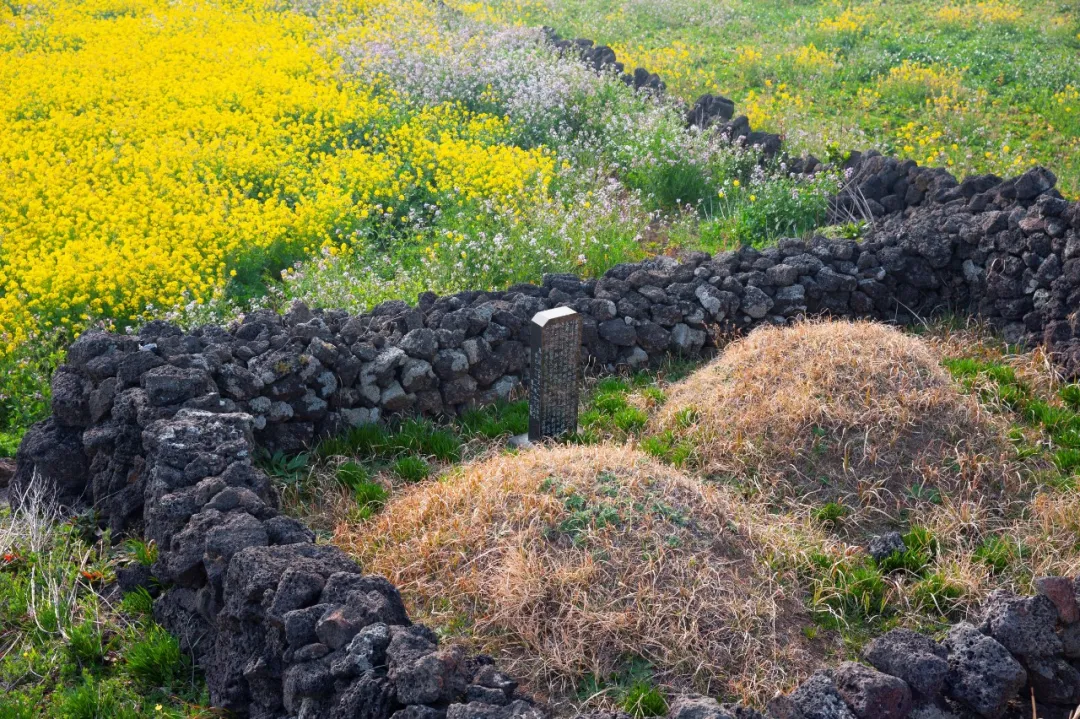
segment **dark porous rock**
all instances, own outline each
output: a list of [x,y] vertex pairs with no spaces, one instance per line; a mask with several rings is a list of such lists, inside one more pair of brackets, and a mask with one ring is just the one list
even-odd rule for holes
[[[401,611],[387,596],[376,591],[362,592],[350,592],[347,604],[336,606],[325,613],[319,620],[316,626],[316,633],[320,641],[333,649],[337,649],[349,643],[361,629],[376,623],[392,623],[401,616]],[[322,601],[334,601],[323,592]]]
[[504,705],[508,703],[509,699],[503,691],[478,685],[470,684],[466,690],[466,703],[479,702],[492,705]]
[[405,335],[398,346],[410,356],[424,360],[431,361],[439,349],[439,340],[434,330],[426,328],[413,329]]
[[75,427],[86,427],[90,422],[89,400],[91,384],[80,375],[62,366],[54,374],[51,383],[51,405],[53,413],[52,417],[60,425]]
[[984,620],[980,628],[1014,654],[1025,656],[1049,656],[1062,652],[1062,644],[1056,632],[1058,612],[1052,600],[1044,595],[1029,597],[1018,597],[1006,591],[999,590],[992,593],[984,604]]
[[16,471],[10,482],[9,498],[12,506],[16,508],[24,501],[35,501],[34,492],[39,490],[47,497],[51,494],[60,505],[77,506],[85,498],[89,476],[89,463],[82,443],[82,432],[79,428],[60,425],[50,418],[32,426],[25,434],[16,456]]
[[1039,577],[1035,579],[1034,584],[1039,593],[1049,598],[1054,604],[1058,612],[1058,618],[1064,624],[1070,624],[1080,621],[1080,605],[1078,605],[1076,586],[1074,580],[1066,577]]
[[146,392],[151,404],[155,406],[163,406],[175,404],[214,392],[216,388],[207,372],[199,369],[183,369],[166,365],[149,370],[141,379],[141,386]]
[[284,613],[282,622],[285,632],[286,640],[291,647],[298,648],[317,641],[316,626],[319,620],[333,605],[319,604],[307,608],[294,610]]
[[839,692],[830,674],[825,671],[819,671],[813,675],[788,696],[802,719],[856,719],[856,715],[852,712]]
[[635,342],[637,338],[636,332],[633,326],[620,319],[613,319],[600,323],[598,329],[600,337],[607,341],[619,346],[632,346]]
[[1028,658],[1025,662],[1029,682],[1037,701],[1052,704],[1068,705],[1074,708],[1080,705],[1080,671],[1065,659],[1036,657]]
[[154,587],[153,579],[153,575],[150,567],[140,563],[134,563],[118,568],[116,572],[117,582],[122,591],[126,593],[133,591],[141,587],[149,590]]
[[468,675],[464,653],[459,646],[440,650],[428,632],[419,627],[395,627],[392,631],[392,637],[386,652],[390,681],[401,704],[418,704],[457,701],[465,695]]
[[302,699],[306,697],[317,697],[329,695],[333,689],[333,678],[328,668],[324,663],[316,661],[311,661],[292,665],[285,671],[283,677],[283,687],[284,707],[291,712],[299,711]]
[[1027,682],[1027,673],[1007,649],[994,639],[981,633],[977,628],[965,622],[954,626],[949,632],[943,644],[948,651],[949,672],[946,678],[945,689],[947,696],[959,702],[986,719],[996,719],[1004,715],[1008,702],[1017,697],[1018,691]]
[[446,712],[426,705],[410,705],[392,714],[392,719],[446,719]]
[[347,647],[344,657],[334,664],[333,670],[336,676],[354,676],[386,666],[386,650],[389,644],[391,637],[390,627],[383,623],[374,623],[363,628],[354,636]]
[[908,716],[912,706],[911,690],[903,680],[854,662],[845,662],[836,669],[833,676],[834,682],[840,694],[860,719],[902,719]]
[[721,706],[715,699],[698,695],[683,695],[676,698],[670,705],[668,717],[672,719],[735,719],[732,715]]
[[325,580],[320,574],[295,567],[289,567],[282,575],[267,612],[268,617],[277,619],[278,623],[283,622],[284,613],[309,606],[317,601],[325,584]]
[[890,532],[872,537],[867,548],[868,554],[876,561],[880,562],[889,557],[895,552],[903,552],[907,549],[902,536],[899,532]]
[[864,658],[878,670],[904,680],[918,696],[929,699],[937,696],[940,692],[949,670],[946,650],[932,639],[907,629],[899,628],[873,640],[864,651]]
[[480,702],[459,703],[451,704],[447,709],[446,719],[544,719],[545,714],[535,706],[523,700],[516,700],[506,705],[493,705]]
[[285,545],[303,543],[313,543],[315,536],[313,532],[297,520],[293,518],[279,515],[268,519],[263,523],[268,536],[268,540],[271,545]]
[[[386,678],[368,671],[362,675],[342,693],[336,705],[329,714],[329,719],[389,719],[394,707],[393,692]],[[442,713],[431,709],[435,716],[429,716],[418,712],[408,719],[442,719]],[[399,711],[392,716],[400,716],[403,711]]]
[[753,286],[747,286],[742,297],[739,309],[748,316],[754,319],[760,319],[765,317],[773,307],[774,301],[765,292],[758,288]]

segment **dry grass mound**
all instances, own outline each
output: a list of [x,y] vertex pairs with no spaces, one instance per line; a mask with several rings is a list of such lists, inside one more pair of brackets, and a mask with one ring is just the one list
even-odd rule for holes
[[772,497],[784,496],[812,502],[841,501],[856,507],[870,507],[894,516],[899,507],[925,499],[939,502],[946,491],[951,500],[1001,491],[1007,445],[1001,424],[972,397],[962,394],[941,364],[937,352],[924,341],[886,325],[868,322],[818,322],[779,328],[763,328],[730,345],[720,357],[676,386],[652,427],[667,441],[690,451],[690,461],[710,474],[730,476]]
[[724,488],[706,486],[627,447],[598,446],[539,449],[516,456],[499,456],[404,493],[369,523],[339,526],[337,542],[359,556],[366,570],[383,574],[401,588],[417,617],[457,633],[506,663],[512,673],[527,680],[530,690],[565,708],[590,676],[604,678],[638,658],[653,664],[656,680],[671,687],[762,701],[807,674],[815,664],[815,650],[799,630],[808,622],[801,604],[788,598],[767,562],[766,538],[776,528],[757,524],[757,515],[732,501]]

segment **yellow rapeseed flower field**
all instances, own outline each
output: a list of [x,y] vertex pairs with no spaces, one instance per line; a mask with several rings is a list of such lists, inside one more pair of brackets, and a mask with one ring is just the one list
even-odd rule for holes
[[530,205],[543,197],[555,163],[545,148],[523,150],[508,144],[508,121],[453,106],[414,107],[375,79],[348,75],[333,47],[336,35],[378,32],[378,23],[424,20],[427,4],[405,0],[347,0],[308,11],[252,0],[41,0],[0,3],[0,334],[0,356],[33,335],[66,327],[72,335],[94,322],[123,326],[185,303],[202,303],[220,294],[231,277],[256,277],[276,261],[364,240],[364,227],[390,222],[411,203],[465,205],[478,199],[509,207]]

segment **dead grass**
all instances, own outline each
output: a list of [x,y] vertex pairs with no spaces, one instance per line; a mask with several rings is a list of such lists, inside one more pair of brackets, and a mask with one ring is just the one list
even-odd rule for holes
[[819,504],[835,500],[863,510],[862,519],[887,519],[931,492],[948,493],[955,501],[999,495],[1011,480],[1002,463],[1009,452],[1004,425],[969,396],[961,394],[941,363],[933,345],[888,326],[867,322],[810,322],[783,328],[763,328],[730,345],[719,358],[672,389],[668,403],[653,422],[654,431],[670,431],[676,441],[695,445],[691,463],[710,476],[736,476],[767,496]]
[[400,587],[419,619],[472,637],[478,648],[498,655],[512,674],[526,679],[530,689],[566,709],[586,676],[604,677],[635,656],[652,663],[658,680],[667,686],[742,698],[759,704],[812,671],[821,653],[820,641],[814,644],[799,631],[809,621],[800,601],[787,593],[769,561],[784,524],[735,502],[724,488],[704,485],[623,446],[537,449],[517,456],[500,456],[454,471],[441,481],[412,487],[368,523],[339,525],[335,541],[359,556],[366,570],[383,574]]

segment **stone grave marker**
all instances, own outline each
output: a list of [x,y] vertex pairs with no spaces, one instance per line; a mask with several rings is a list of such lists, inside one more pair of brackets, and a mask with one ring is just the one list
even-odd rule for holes
[[536,313],[529,325],[530,354],[529,423],[528,441],[557,437],[576,432],[579,400],[580,370],[580,353],[582,333],[582,319],[578,313],[566,306]]

